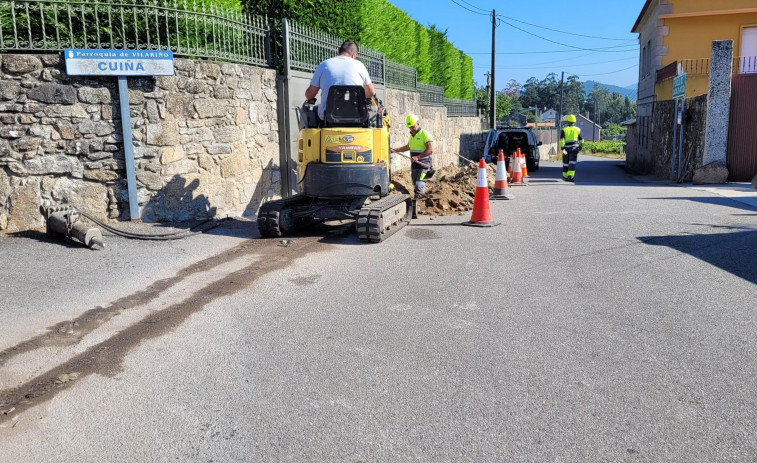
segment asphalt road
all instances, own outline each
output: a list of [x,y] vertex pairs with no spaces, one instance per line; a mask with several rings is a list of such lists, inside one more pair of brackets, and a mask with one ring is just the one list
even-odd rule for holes
[[273,240],[258,240],[251,223],[233,221],[208,233],[177,242],[136,242],[106,235],[106,250],[90,251],[32,234],[0,238],[0,261],[4,262],[0,311],[0,410],[16,409],[0,417],[0,461],[202,461],[435,461],[630,461],[757,461],[757,210],[748,194],[735,200],[707,190],[633,178],[609,160],[581,156],[575,185],[560,181],[560,164],[544,162],[527,187],[511,187],[515,200],[490,203],[498,228],[461,227],[470,216],[419,219],[380,245],[361,245],[354,235],[335,228],[297,236],[286,247]]

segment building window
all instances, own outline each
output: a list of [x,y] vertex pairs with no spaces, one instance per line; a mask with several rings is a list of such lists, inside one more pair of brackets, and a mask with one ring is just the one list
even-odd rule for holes
[[641,59],[641,71],[642,77],[647,77],[646,60],[647,49],[645,45],[642,50]]
[[757,73],[757,27],[747,27],[742,29],[741,46],[741,52],[740,73]]

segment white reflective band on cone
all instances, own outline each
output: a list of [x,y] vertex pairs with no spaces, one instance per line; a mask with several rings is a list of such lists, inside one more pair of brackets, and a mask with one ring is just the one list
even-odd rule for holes
[[484,188],[488,187],[486,179],[487,175],[486,172],[486,168],[479,168],[478,171],[478,183],[477,187],[484,187]]
[[497,163],[497,165],[496,180],[500,181],[505,180],[505,170],[504,163],[505,162],[501,161]]

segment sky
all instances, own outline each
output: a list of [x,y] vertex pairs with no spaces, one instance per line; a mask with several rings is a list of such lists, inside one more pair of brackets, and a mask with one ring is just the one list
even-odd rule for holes
[[404,11],[414,20],[426,26],[433,25],[442,30],[446,29],[449,42],[473,58],[473,77],[478,86],[485,85],[487,80],[486,74],[491,68],[492,29],[491,14],[494,8],[498,17],[496,32],[496,65],[495,84],[498,89],[503,89],[511,78],[523,84],[532,76],[540,80],[552,71],[559,76],[564,70],[565,76],[578,75],[581,82],[590,80],[625,87],[638,82],[638,35],[630,32],[644,4],[644,0],[574,0],[570,1],[544,0],[537,1],[523,0],[388,0],[394,5]]

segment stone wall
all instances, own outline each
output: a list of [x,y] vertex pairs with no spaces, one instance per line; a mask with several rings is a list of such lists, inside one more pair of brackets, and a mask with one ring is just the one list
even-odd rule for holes
[[[446,108],[434,106],[421,106],[419,93],[387,89],[384,103],[392,120],[392,126],[390,130],[391,146],[396,147],[406,144],[409,138],[409,132],[404,124],[407,114],[416,114],[420,119],[421,127],[428,130],[435,137],[434,167],[437,168],[453,164],[457,165],[460,161],[458,154],[469,159],[478,160],[483,149],[483,138],[485,133],[481,128],[481,123],[479,117],[448,117]],[[392,154],[392,169],[409,169],[410,161],[396,154]]]
[[[276,108],[275,71],[242,65],[175,59],[175,77],[129,78],[129,95],[139,201],[144,221],[163,221],[220,216],[254,215],[263,199],[280,194],[278,127]],[[65,74],[62,56],[57,55],[0,55],[0,230],[15,231],[44,226],[39,205],[71,204],[97,217],[129,219],[129,212],[117,85],[116,78],[70,77]]]
[[[681,170],[682,176],[682,181],[691,181],[694,170],[702,165],[705,139],[705,130],[707,115],[707,94],[696,97],[686,99],[683,121],[684,133],[682,156],[683,161]],[[655,102],[652,117],[651,139],[655,141],[652,146],[653,174],[661,178],[670,178],[673,147],[673,140],[675,117],[675,100]]]

